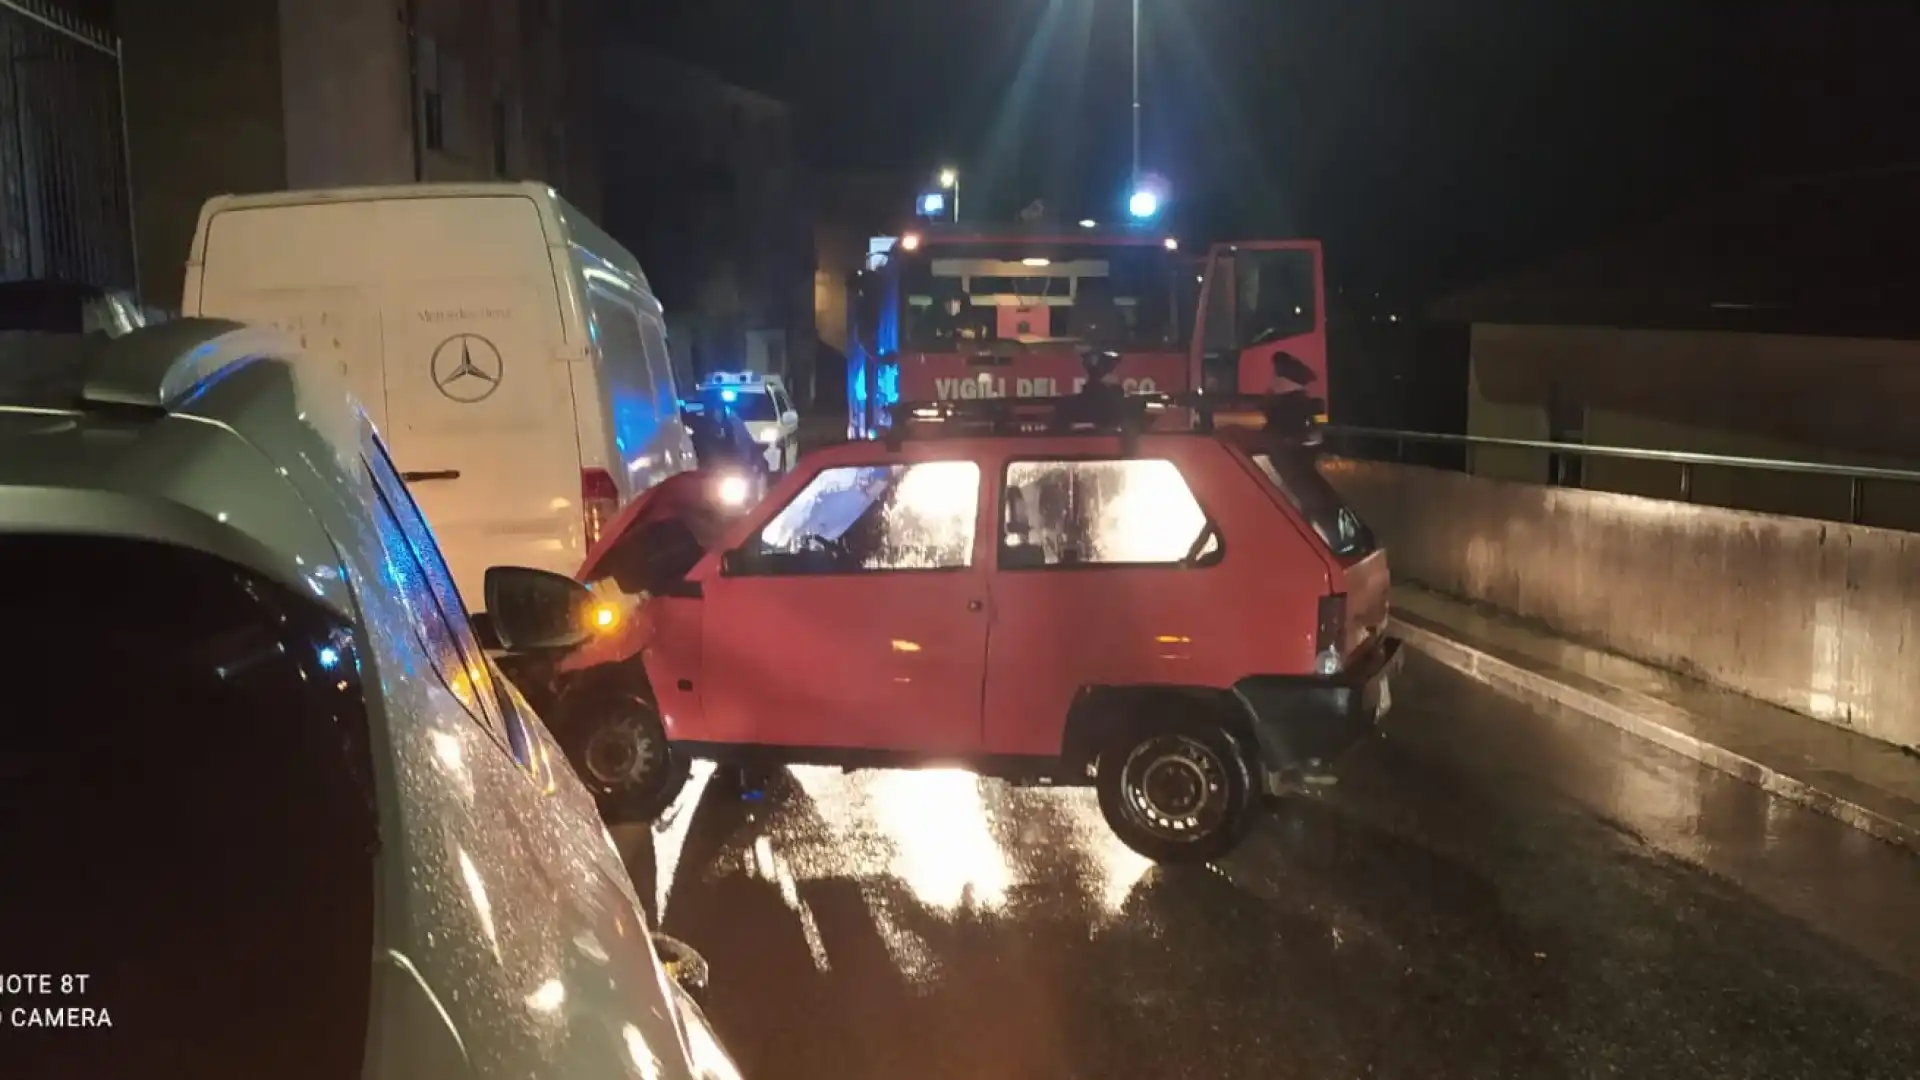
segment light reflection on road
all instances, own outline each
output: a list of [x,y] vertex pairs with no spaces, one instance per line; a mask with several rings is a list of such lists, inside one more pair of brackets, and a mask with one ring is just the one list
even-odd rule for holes
[[655,912],[664,921],[676,889],[691,889],[721,866],[743,866],[773,886],[799,925],[817,970],[830,970],[831,959],[805,895],[808,883],[855,882],[873,932],[886,945],[897,970],[917,983],[937,976],[931,949],[911,925],[1001,913],[1025,886],[1082,891],[1073,907],[1109,919],[1118,916],[1153,865],[1121,844],[1106,826],[1090,789],[1016,788],[960,768],[849,772],[820,767],[792,767],[786,798],[777,792],[742,804],[743,823],[712,850],[688,853],[689,833],[702,814],[701,801],[737,797],[709,790],[714,766],[696,762],[687,789],[652,830]]

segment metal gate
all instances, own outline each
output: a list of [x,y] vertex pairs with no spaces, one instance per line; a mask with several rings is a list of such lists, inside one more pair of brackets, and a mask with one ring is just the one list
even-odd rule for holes
[[0,0],[0,54],[7,61],[0,75],[0,279],[53,278],[83,282],[108,289],[137,289],[119,44],[114,36],[43,0]]

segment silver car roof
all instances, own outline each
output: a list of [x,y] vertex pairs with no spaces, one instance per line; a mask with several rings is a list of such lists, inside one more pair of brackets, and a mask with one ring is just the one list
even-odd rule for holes
[[362,458],[370,432],[338,369],[304,358],[295,342],[276,332],[215,320],[190,319],[147,328],[113,340],[101,335],[0,334],[0,533],[40,532],[145,539],[200,550],[248,567],[351,618],[357,608],[333,538],[366,528],[372,488]]

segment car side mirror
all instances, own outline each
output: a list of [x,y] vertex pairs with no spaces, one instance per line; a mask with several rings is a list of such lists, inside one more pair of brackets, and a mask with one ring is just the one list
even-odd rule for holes
[[781,423],[785,426],[794,426],[798,424],[799,420],[799,415],[796,410],[789,409],[781,414]]
[[487,611],[502,647],[515,651],[564,649],[578,645],[593,635],[589,617],[594,597],[583,585],[563,575],[533,568],[495,566],[485,571],[484,588]]

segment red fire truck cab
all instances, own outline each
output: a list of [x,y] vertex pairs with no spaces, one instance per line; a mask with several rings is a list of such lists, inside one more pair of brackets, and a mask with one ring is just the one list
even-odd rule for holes
[[1076,393],[1086,376],[1083,354],[1089,347],[1120,354],[1112,378],[1133,393],[1175,391],[1187,388],[1195,289],[1181,284],[1193,276],[1174,239],[1148,230],[1012,225],[965,229],[935,226],[879,241],[857,285],[849,355],[849,437],[875,438],[888,426],[889,407],[899,402],[1062,396]]
[[1023,225],[963,230],[935,226],[872,242],[868,269],[859,274],[851,307],[848,364],[849,438],[878,438],[889,423],[889,408],[899,402],[1064,396],[1084,385],[1090,350],[1114,355],[1110,380],[1129,393],[1177,393],[1199,388],[1259,395],[1298,388],[1325,403],[1327,369],[1321,246],[1317,240],[1246,241],[1215,245],[1202,260],[1183,254],[1174,238],[1148,230]]

